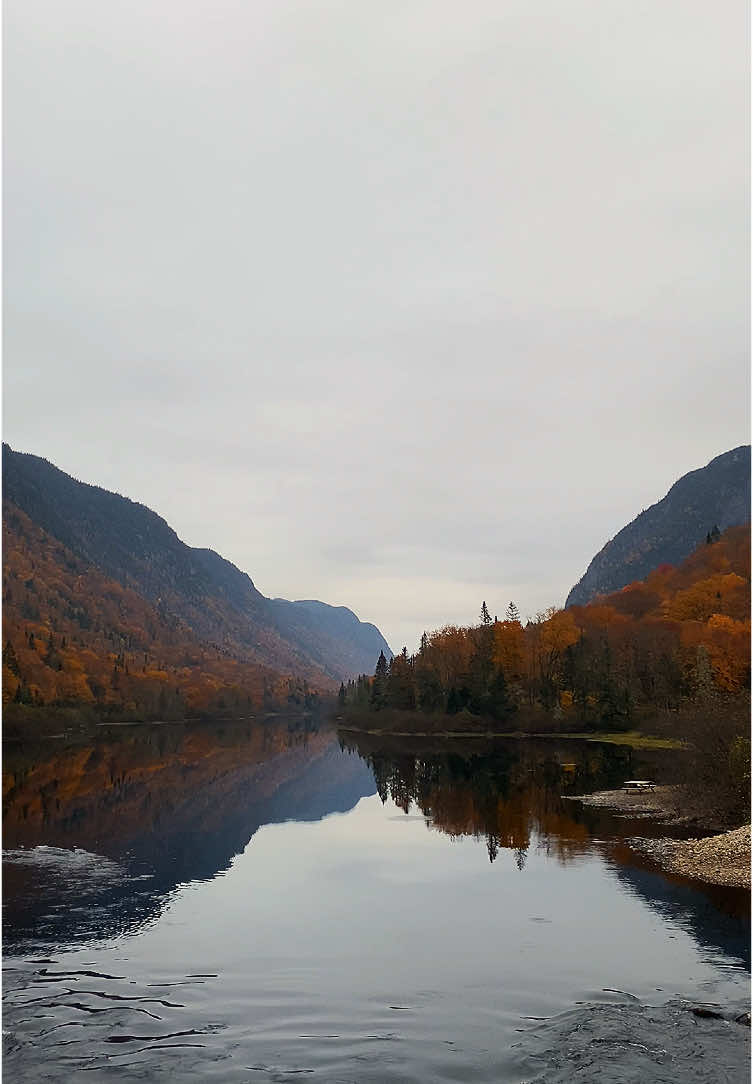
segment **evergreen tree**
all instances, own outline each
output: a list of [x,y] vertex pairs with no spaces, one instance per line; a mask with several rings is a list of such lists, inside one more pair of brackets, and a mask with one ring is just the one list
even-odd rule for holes
[[379,710],[385,707],[387,703],[387,685],[389,669],[386,658],[382,650],[380,652],[379,658],[376,665],[374,678],[371,693],[371,704],[374,710]]
[[461,710],[462,704],[460,696],[456,688],[453,686],[450,690],[448,696],[446,709],[448,714],[455,714]]
[[340,707],[344,707],[346,703],[346,691],[344,683],[341,682],[341,684],[338,695],[338,702]]
[[487,697],[487,710],[494,719],[501,720],[505,718],[515,710],[515,705],[510,696],[503,671],[498,668],[490,684]]
[[481,613],[480,614],[481,622],[484,626],[488,626],[492,624],[492,619],[488,609],[485,600],[482,603]]
[[55,647],[53,634],[50,632],[47,650],[44,657],[45,664],[54,669],[57,669],[58,657]]
[[[475,714],[482,714],[488,710],[488,697],[490,684],[494,675],[494,629],[490,618],[474,631],[475,646],[470,661],[468,678],[470,696],[468,706],[470,711]],[[485,612],[482,608],[482,620]]]
[[512,601],[510,601],[505,614],[506,621],[511,622],[516,622],[520,623],[520,614],[516,604]]
[[30,688],[22,682],[18,687],[13,700],[17,703],[26,704],[32,704],[33,700]]
[[3,662],[16,677],[20,677],[20,668],[16,654],[10,639],[7,639],[3,653]]
[[390,707],[405,710],[415,710],[416,702],[413,668],[413,660],[407,656],[407,650],[405,646],[399,656],[393,658],[389,671],[387,686],[387,701]]
[[371,692],[371,683],[369,679],[366,675],[360,675],[357,680],[355,692],[356,703],[363,706],[370,704]]
[[439,678],[433,669],[427,666],[422,666],[416,669],[416,689],[418,706],[421,711],[429,713],[442,711],[444,705],[444,694]]

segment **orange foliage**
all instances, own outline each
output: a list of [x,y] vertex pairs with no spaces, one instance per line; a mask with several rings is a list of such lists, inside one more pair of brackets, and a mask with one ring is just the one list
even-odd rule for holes
[[494,663],[502,669],[506,676],[513,680],[519,680],[525,672],[525,633],[519,621],[503,621],[495,623],[494,632]]
[[26,703],[84,705],[159,718],[181,718],[201,710],[251,710],[283,704],[290,698],[302,701],[306,693],[305,682],[249,660],[223,646],[199,641],[190,628],[172,616],[162,613],[134,591],[106,577],[32,523],[24,513],[15,508],[3,521],[3,703],[18,699]]
[[[711,679],[720,691],[736,694],[747,685],[750,669],[750,527],[740,527],[727,530],[718,542],[702,545],[681,566],[662,565],[643,580],[585,606],[545,610],[524,628],[516,621],[495,622],[493,633],[493,664],[530,704],[547,699],[566,710],[573,708],[576,691],[573,668],[566,672],[567,650],[586,641],[582,654],[588,674],[601,667],[603,692],[622,689],[624,703],[635,698],[653,706],[673,703],[703,682],[703,666],[710,666]],[[449,626],[431,634],[424,660],[432,667],[445,691],[468,680],[479,629]],[[583,690],[582,683],[578,695],[592,705],[594,696]]]
[[541,652],[549,657],[558,656],[569,646],[578,640],[579,634],[574,615],[571,611],[563,610],[551,612],[539,626],[538,647]]

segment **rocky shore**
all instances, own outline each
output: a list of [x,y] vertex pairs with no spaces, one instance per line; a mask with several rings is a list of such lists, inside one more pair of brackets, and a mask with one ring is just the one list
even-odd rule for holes
[[751,828],[749,824],[722,834],[704,838],[684,840],[635,838],[626,841],[633,847],[659,863],[665,870],[714,884],[751,888]]
[[[630,846],[654,860],[665,870],[712,884],[751,888],[751,830],[748,824],[730,831],[695,839],[679,840],[668,838],[657,839],[634,837],[626,841]],[[632,818],[648,818],[669,826],[684,826],[697,823],[682,807],[682,794],[679,788],[671,786],[658,786],[652,789],[636,791],[613,790],[578,796],[574,799],[584,804],[608,809]],[[714,829],[714,825],[699,825],[699,828]]]
[[618,790],[608,790],[585,795],[569,796],[571,800],[578,801],[585,805],[608,809],[632,817],[645,817],[669,824],[684,824],[690,822],[690,818],[682,814],[681,807],[681,796],[677,787],[665,785],[648,789],[632,791]]

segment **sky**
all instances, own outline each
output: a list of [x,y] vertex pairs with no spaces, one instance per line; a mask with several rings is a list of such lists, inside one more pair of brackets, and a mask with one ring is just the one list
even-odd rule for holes
[[746,2],[695,0],[473,0],[388,0],[367,4],[328,0],[131,0],[127,5],[85,0],[6,0],[4,7],[4,439],[78,477],[138,500],[164,516],[188,545],[210,546],[248,572],[264,595],[341,603],[379,626],[394,650],[416,648],[422,629],[476,621],[483,599],[495,615],[513,599],[525,617],[563,600],[602,545],[685,473],[749,439],[749,28]]

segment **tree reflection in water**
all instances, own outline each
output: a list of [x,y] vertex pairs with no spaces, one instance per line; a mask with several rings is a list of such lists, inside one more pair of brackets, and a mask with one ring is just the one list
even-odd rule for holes
[[407,814],[413,805],[423,813],[428,825],[454,838],[485,839],[489,858],[493,862],[503,848],[513,851],[518,869],[524,869],[533,838],[537,848],[565,862],[584,852],[591,838],[594,820],[617,823],[615,819],[586,809],[566,797],[617,786],[641,765],[644,772],[667,778],[672,776],[672,763],[665,750],[639,754],[630,747],[598,743],[506,740],[432,743],[419,739],[397,739],[341,733],[341,745],[362,755],[373,771],[378,793],[383,803],[389,798]]

